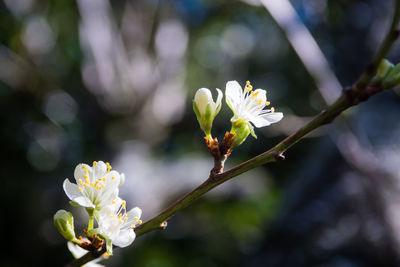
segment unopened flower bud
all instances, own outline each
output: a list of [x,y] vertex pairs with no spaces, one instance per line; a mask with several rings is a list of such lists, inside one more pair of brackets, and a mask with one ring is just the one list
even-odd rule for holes
[[54,224],[60,233],[66,240],[71,241],[75,241],[77,240],[75,236],[74,227],[74,220],[72,215],[70,212],[63,210],[58,210],[54,216]]
[[222,95],[222,91],[217,88],[218,96],[216,101],[214,103],[211,92],[208,88],[199,88],[196,93],[193,102],[193,108],[201,128],[205,134],[208,139],[212,139],[211,135],[211,131],[213,120],[220,110],[221,106]]

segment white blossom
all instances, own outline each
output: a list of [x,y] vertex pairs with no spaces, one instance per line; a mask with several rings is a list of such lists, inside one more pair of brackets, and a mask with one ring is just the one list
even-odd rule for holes
[[264,109],[265,107],[270,105],[270,103],[267,99],[265,90],[261,89],[251,90],[253,89],[249,82],[247,82],[245,87],[243,90],[237,81],[229,81],[226,85],[226,89],[225,93],[226,97],[226,102],[233,112],[234,114],[231,120],[232,124],[246,123],[249,127],[251,134],[256,138],[252,125],[248,122],[251,122],[257,128],[263,127],[279,121],[283,118],[283,114],[280,112],[275,112],[274,108]]
[[134,240],[136,236],[134,229],[137,224],[141,224],[142,222],[140,219],[142,212],[140,208],[136,207],[127,212],[126,211],[126,201],[125,201],[118,197],[111,204],[106,206],[99,211],[98,216],[98,226],[99,232],[109,238],[112,242],[112,244],[121,247],[125,247],[130,245]]
[[86,164],[80,164],[75,168],[74,177],[75,175],[76,184],[71,182],[67,179],[64,180],[63,187],[66,194],[72,201],[84,207],[100,209],[112,201],[117,198],[119,191],[118,187],[123,183],[125,178],[123,174],[119,174],[116,170],[111,170],[111,165],[102,161],[96,162],[95,160],[92,167]]

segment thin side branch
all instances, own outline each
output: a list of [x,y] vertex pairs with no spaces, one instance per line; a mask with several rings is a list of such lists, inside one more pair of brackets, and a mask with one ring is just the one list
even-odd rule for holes
[[81,257],[74,260],[65,266],[66,267],[76,267],[81,266],[89,262],[98,258],[103,255],[106,251],[106,244],[104,243],[102,247],[98,250],[91,251],[87,253]]
[[400,32],[398,28],[398,24],[400,19],[400,0],[395,0],[395,6],[393,18],[388,32],[375,57],[372,62],[368,65],[366,69],[354,86],[356,91],[362,91],[371,81],[376,72],[381,61],[389,52],[393,44],[399,36]]

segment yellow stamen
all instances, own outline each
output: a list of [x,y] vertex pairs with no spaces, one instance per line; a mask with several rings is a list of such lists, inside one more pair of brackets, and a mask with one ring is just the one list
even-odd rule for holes
[[275,111],[274,107],[270,107],[272,108],[270,109],[273,114]]
[[97,162],[95,161],[93,161],[93,166],[96,166],[97,164]]
[[138,220],[138,224],[142,224],[142,220]]
[[112,203],[113,204],[117,203],[113,200]]
[[135,225],[131,225],[130,228],[133,229],[135,228]]
[[122,216],[122,214],[120,214],[119,213],[118,218],[121,218]]
[[252,92],[250,96],[252,99],[256,98],[259,93],[259,91],[255,92]]
[[267,100],[265,103],[266,106],[269,106],[270,104],[269,100],[268,102]]
[[78,189],[81,193],[83,189],[82,187],[78,187]]
[[134,221],[138,220],[138,217],[134,217],[133,220],[136,220]]
[[106,162],[107,169],[107,173],[108,171],[109,173],[112,168],[110,164],[111,163]]
[[260,100],[257,100],[258,105],[261,105],[263,101],[261,100],[263,99],[258,99]]
[[115,177],[112,177],[112,180],[115,180]]
[[250,92],[253,88],[253,87],[250,83],[250,81],[246,81],[245,90],[245,92]]

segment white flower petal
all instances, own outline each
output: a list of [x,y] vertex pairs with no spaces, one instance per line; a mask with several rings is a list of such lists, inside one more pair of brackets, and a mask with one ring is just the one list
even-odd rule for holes
[[226,97],[226,102],[231,109],[234,113],[234,114],[238,112],[238,109],[242,100],[243,100],[243,92],[242,88],[238,82],[236,81],[228,81],[226,85],[225,95]]
[[113,200],[115,200],[117,197],[119,193],[119,189],[117,188],[112,191],[110,190],[104,191],[100,198],[102,198],[101,199],[97,205],[100,208],[104,207],[111,204]]
[[258,89],[254,91],[251,94],[245,98],[247,99],[241,103],[241,107],[239,110],[239,115],[245,117],[253,117],[257,116],[260,112],[261,109],[265,107],[266,95],[266,91],[262,89]]
[[215,108],[218,109],[221,104],[222,99],[223,95],[222,91],[220,89],[216,88],[217,92],[218,92],[218,96],[216,101],[215,104]]
[[136,217],[137,217],[139,220],[142,214],[142,210],[138,207],[136,207],[127,212],[128,220],[130,220]]
[[121,176],[117,171],[113,170],[104,175],[104,178],[106,178],[105,185],[108,189],[108,187],[112,187],[113,189],[117,187],[121,184]]
[[80,250],[84,250],[83,249],[71,242],[68,242],[67,245],[68,248],[71,253],[74,257],[74,258],[78,258],[82,256],[83,255],[84,255],[83,251]]
[[207,105],[210,104],[211,104],[212,107],[213,100],[212,99],[212,95],[210,90],[206,88],[202,88],[198,89],[194,97],[194,101],[196,104],[199,111],[201,115],[204,115],[205,114]]
[[88,171],[88,172],[89,177],[92,173],[92,169],[89,165],[85,164],[78,164],[75,169],[74,173],[74,177],[75,177],[77,184],[79,179],[83,180],[81,181],[85,181],[85,180],[84,176],[86,175],[85,167]]
[[104,207],[98,212],[99,218],[99,222],[102,223],[100,222],[105,222],[105,220],[101,220],[108,217],[114,214],[115,212],[113,205],[108,205]]
[[120,187],[123,183],[124,185],[125,179],[125,175],[126,174],[122,173],[120,175],[120,182],[118,186]]
[[266,101],[266,90],[261,89],[258,89],[254,90],[254,93],[257,94],[257,100],[260,99],[264,102]]
[[112,239],[112,243],[117,246],[120,247],[125,247],[130,245],[134,241],[136,236],[135,232],[131,229],[130,228],[128,229],[124,229],[119,232],[118,236]]
[[63,183],[63,188],[65,192],[69,199],[75,202],[84,207],[94,207],[93,203],[78,190],[78,186],[76,184],[72,183],[67,179],[65,179]]
[[100,178],[104,176],[106,174],[107,170],[107,165],[102,161],[100,161],[96,163],[98,164],[94,164],[93,169],[93,175],[96,177]]
[[275,123],[279,121],[283,118],[283,113],[279,112],[274,112],[272,113],[268,113],[260,115],[255,117],[250,120],[254,125],[254,126],[258,128],[270,125],[271,123]]

